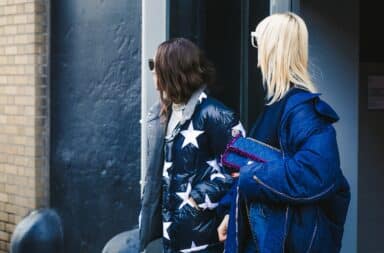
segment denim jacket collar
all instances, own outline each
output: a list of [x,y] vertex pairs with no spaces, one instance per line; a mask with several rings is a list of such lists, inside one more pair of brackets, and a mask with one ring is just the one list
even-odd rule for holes
[[308,101],[313,100],[315,101],[315,108],[316,112],[328,119],[331,123],[337,122],[339,119],[339,117],[332,107],[320,99],[321,93],[301,92],[296,94],[295,93],[292,97],[291,96],[287,102],[283,115],[282,120],[282,124],[286,118],[291,110],[298,105],[302,104]]

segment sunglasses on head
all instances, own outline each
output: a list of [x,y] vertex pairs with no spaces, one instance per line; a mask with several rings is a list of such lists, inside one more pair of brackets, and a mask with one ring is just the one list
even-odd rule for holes
[[252,32],[251,33],[251,43],[254,48],[258,48],[257,41],[256,32],[254,31]]
[[154,71],[155,65],[155,63],[153,59],[148,59],[148,66],[150,71]]

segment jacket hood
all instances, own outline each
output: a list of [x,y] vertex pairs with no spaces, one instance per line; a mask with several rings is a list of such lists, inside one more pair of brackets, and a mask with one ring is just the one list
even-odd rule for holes
[[339,118],[339,117],[332,107],[327,103],[320,99],[321,93],[300,92],[295,94],[291,96],[287,102],[284,114],[287,115],[294,107],[312,100],[314,103],[316,112],[328,120],[332,123],[338,122]]
[[159,118],[160,117],[161,103],[159,102],[157,102],[151,106],[149,110],[145,119],[145,122],[149,122]]

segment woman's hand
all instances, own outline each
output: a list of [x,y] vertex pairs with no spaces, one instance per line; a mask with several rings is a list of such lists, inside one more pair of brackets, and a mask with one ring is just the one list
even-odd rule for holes
[[240,172],[235,172],[231,173],[232,178],[238,178],[240,176]]
[[225,241],[227,237],[227,232],[229,219],[229,215],[225,215],[224,219],[223,220],[219,226],[217,230],[219,239],[220,243],[221,242]]

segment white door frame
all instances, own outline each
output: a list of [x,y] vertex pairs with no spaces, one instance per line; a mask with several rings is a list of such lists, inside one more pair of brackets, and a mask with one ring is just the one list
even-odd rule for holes
[[148,68],[148,59],[154,57],[155,51],[158,45],[166,39],[167,23],[167,0],[142,0],[142,24],[141,53],[141,124],[141,190],[143,185],[142,183],[144,179],[147,167],[146,162],[146,148],[147,140],[145,119],[149,109],[157,100],[158,96],[153,82],[152,75]]

